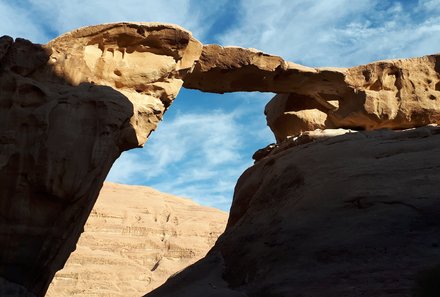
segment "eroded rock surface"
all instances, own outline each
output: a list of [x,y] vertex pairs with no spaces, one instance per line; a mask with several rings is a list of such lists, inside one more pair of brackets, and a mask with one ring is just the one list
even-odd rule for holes
[[179,271],[203,257],[214,244],[218,237],[224,230],[227,220],[227,213],[211,208],[200,206],[189,200],[163,193],[147,187],[121,185],[110,183],[105,183],[78,242],[76,250],[71,255],[64,268],[56,274],[46,296],[50,297],[77,296],[122,297],[139,296],[159,286],[171,275]]
[[440,181],[440,127],[424,127],[398,132],[390,130],[349,133],[294,146],[264,158],[243,173],[237,184],[227,229],[206,258],[172,278],[165,285],[145,296],[201,296],[273,296],[306,297],[317,296],[340,297],[367,296],[414,296],[422,272],[440,266],[440,224],[437,218],[440,207],[438,188]]
[[8,286],[0,286],[0,296],[15,296],[12,287],[16,286],[17,296],[43,296],[55,272],[61,268],[74,248],[104,180],[112,164],[122,151],[142,145],[156,126],[165,111],[177,94],[184,77],[200,54],[202,46],[188,31],[174,25],[120,23],[83,28],[63,35],[45,45],[38,45],[22,39],[0,38],[0,178],[2,187],[0,194],[0,276]]
[[257,153],[258,163],[245,173],[237,186],[228,229],[209,256],[156,291],[150,296],[208,296],[282,296],[317,295],[325,289],[329,296],[400,296],[409,292],[415,274],[439,256],[434,234],[439,229],[432,213],[439,210],[436,200],[438,179],[438,128],[432,127],[402,132],[359,132],[306,143],[308,131],[343,128],[352,130],[403,129],[440,123],[440,55],[434,55],[417,58],[376,62],[352,68],[312,68],[303,66],[251,49],[200,44],[189,32],[177,26],[161,24],[119,23],[82,28],[58,37],[46,45],[37,45],[22,39],[0,38],[0,216],[0,296],[43,296],[55,272],[61,268],[74,247],[112,163],[124,150],[142,146],[176,96],[181,86],[212,92],[257,91],[278,93],[265,109],[267,120],[279,143]]
[[185,78],[184,87],[209,92],[221,93],[243,91],[253,91],[268,92],[289,93],[295,90],[307,94],[313,94],[317,92],[334,92],[338,93],[344,91],[344,80],[346,69],[332,68],[313,68],[286,61],[280,57],[267,54],[255,49],[249,49],[237,47],[224,47],[217,45],[204,45],[202,53],[195,66],[193,71]]
[[279,94],[272,99],[266,107],[267,121],[279,142],[289,136],[293,136],[309,130],[332,128],[348,128],[364,130],[373,130],[385,128],[394,129],[402,129],[440,123],[440,54],[417,58],[374,62],[370,64],[350,68],[345,70],[345,90],[341,92],[321,92],[318,86],[315,94],[300,92],[294,90],[288,94]]
[[216,45],[205,45],[201,56],[192,72],[185,80],[184,87],[219,93],[241,91],[279,92],[266,107],[267,120],[278,141],[305,131],[320,129],[346,128],[368,130],[385,128],[402,129],[440,123],[440,55],[434,55],[417,58],[381,61],[351,68],[311,68],[285,61],[280,57],[269,55],[253,49],[246,49],[235,47],[223,47]]

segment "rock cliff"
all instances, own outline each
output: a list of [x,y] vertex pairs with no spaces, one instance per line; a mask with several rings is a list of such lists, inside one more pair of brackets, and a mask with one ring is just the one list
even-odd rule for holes
[[[163,286],[145,296],[192,296],[237,296],[342,297],[365,296],[437,296],[433,295],[416,295],[430,279],[423,276],[440,266],[440,223],[437,218],[440,207],[439,185],[440,181],[440,127],[423,127],[399,132],[387,131],[353,132],[337,136],[332,132],[327,138],[324,131],[317,137],[309,137],[301,142],[293,143],[263,158],[241,176],[236,187],[227,229],[206,258],[173,277]],[[432,274],[433,286],[438,284],[438,274]]]
[[43,296],[56,271],[62,268],[69,255],[73,250],[110,167],[122,151],[143,145],[178,92],[184,77],[200,54],[202,45],[187,31],[175,25],[120,23],[82,28],[59,37],[45,45],[38,45],[19,38],[14,41],[9,37],[1,37],[0,43],[0,179],[1,183],[0,202],[0,296]]
[[224,230],[227,219],[227,213],[214,209],[200,206],[189,200],[162,193],[150,188],[137,186],[128,186],[109,183],[105,183],[78,242],[76,250],[70,256],[64,268],[56,274],[46,296],[50,297],[77,296],[121,297],[139,296],[159,286],[171,275],[181,270],[203,257]]
[[410,59],[382,61],[347,69],[307,68],[254,50],[205,46],[201,57],[183,86],[215,92],[247,91],[251,90],[279,92],[265,108],[267,121],[277,140],[277,144],[272,144],[254,154],[256,164],[244,172],[237,184],[226,230],[205,258],[172,277],[163,285],[146,296],[152,297],[167,296],[255,297],[266,296],[289,297],[418,296],[439,296],[440,224],[435,216],[440,209],[439,191],[440,145],[439,111],[440,105],[440,55],[434,55]]

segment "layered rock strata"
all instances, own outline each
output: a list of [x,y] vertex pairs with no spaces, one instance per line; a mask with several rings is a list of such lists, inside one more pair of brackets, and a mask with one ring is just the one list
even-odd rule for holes
[[416,295],[436,287],[435,270],[440,264],[439,219],[440,203],[438,194],[440,159],[440,127],[423,127],[397,132],[387,130],[354,132],[328,138],[322,135],[312,142],[288,146],[274,154],[269,155],[244,172],[237,183],[227,228],[207,257],[170,279],[166,284],[147,296],[220,296],[290,296],[310,296],[346,297],[361,296],[432,296],[436,295]]
[[181,270],[203,257],[224,230],[227,219],[227,213],[211,208],[200,206],[189,200],[159,192],[147,187],[121,185],[110,183],[105,183],[78,242],[76,250],[72,253],[63,269],[57,272],[46,296],[50,297],[77,296],[121,297],[140,296],[164,283],[169,276]]
[[1,37],[0,43],[0,179],[2,187],[0,194],[0,283],[0,296],[43,296],[55,272],[61,268],[74,248],[104,180],[112,164],[122,151],[141,146],[162,117],[165,111],[177,94],[185,76],[201,53],[202,45],[187,31],[175,25],[120,23],[83,28],[63,35],[45,45],[38,45],[19,38],[14,41],[9,37]]

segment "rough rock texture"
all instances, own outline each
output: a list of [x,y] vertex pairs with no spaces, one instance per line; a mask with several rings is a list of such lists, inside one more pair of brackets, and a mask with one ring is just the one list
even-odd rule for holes
[[291,135],[297,135],[304,131],[329,128],[348,128],[372,130],[384,128],[397,129],[402,129],[440,123],[440,54],[417,58],[374,62],[370,64],[350,68],[345,70],[345,81],[346,89],[340,93],[336,92],[325,93],[316,88],[317,94],[303,93],[294,91],[289,94],[280,94],[274,97],[268,104],[266,108],[267,121],[279,142]]
[[202,53],[195,66],[192,72],[185,78],[184,87],[209,92],[222,93],[226,92],[251,91],[289,93],[295,91],[314,94],[314,90],[318,91],[333,92],[342,92],[344,88],[344,76],[346,69],[330,68],[313,68],[285,61],[280,57],[264,53],[255,49],[249,49],[237,47],[224,47],[217,45],[204,45]]
[[[242,175],[237,184],[227,228],[207,257],[172,278],[164,285],[146,296],[220,296],[278,296],[301,297],[411,296],[425,270],[440,265],[440,222],[437,217],[440,210],[439,190],[440,178],[440,127],[424,127],[397,132],[389,130],[351,133],[292,146],[262,159]],[[314,135],[326,135],[325,131]]]
[[210,92],[259,91],[280,93],[266,106],[267,120],[279,143],[258,152],[255,157],[259,162],[245,173],[237,186],[227,232],[209,256],[156,292],[174,292],[172,296],[195,296],[199,293],[220,296],[315,296],[325,289],[329,296],[386,296],[407,294],[417,271],[434,263],[428,260],[438,256],[438,226],[433,214],[438,208],[438,127],[402,132],[351,133],[325,140],[309,135],[313,143],[306,143],[305,130],[347,128],[354,130],[403,129],[440,123],[440,54],[410,59],[377,62],[352,68],[312,68],[294,64],[256,50],[212,45],[203,46],[186,31],[178,26],[159,24],[120,23],[87,27],[65,34],[45,45],[37,45],[22,39],[0,38],[0,262],[0,296],[42,296],[56,271],[61,268],[74,247],[111,165],[122,151],[143,145],[182,86]]
[[72,251],[112,164],[122,151],[142,145],[156,125],[182,85],[184,77],[200,54],[202,46],[188,31],[174,25],[154,24],[134,24],[120,23],[83,28],[61,36],[45,45],[33,44],[26,40],[1,37],[0,44],[0,179],[2,187],[0,193],[0,283],[9,285],[0,285],[0,296],[43,296],[56,270],[60,269]]
[[105,183],[78,242],[76,250],[71,255],[64,268],[56,274],[46,296],[50,297],[85,296],[107,297],[120,296],[139,296],[159,286],[171,275],[179,271],[203,257],[224,230],[227,220],[227,213],[211,208],[200,206],[189,200],[162,193],[147,187],[121,185],[109,183]]
[[266,109],[268,123],[279,142],[291,135],[297,135],[304,131],[331,128],[348,128],[372,130],[384,128],[401,129],[422,126],[433,123],[440,124],[440,55],[434,55],[417,58],[374,62],[370,64],[349,68],[311,68],[285,61],[279,57],[266,54],[253,49],[246,49],[234,47],[223,47],[216,45],[205,45],[201,56],[192,72],[185,80],[184,87],[211,92],[258,91],[279,93],[268,105]]
[[339,128],[340,129],[327,129],[323,130],[319,129],[304,132],[297,136],[293,137],[288,137],[282,142],[275,144],[273,143],[268,145],[264,148],[257,150],[252,157],[256,162],[268,156],[272,156],[279,153],[284,151],[289,148],[296,146],[313,142],[318,140],[322,140],[349,133],[356,133],[356,130],[343,129]]
[[[268,104],[266,108],[267,121],[279,142],[288,136],[297,135],[304,131],[329,128],[348,128],[372,130],[384,128],[397,129],[402,129],[440,123],[440,54],[417,58],[374,62],[370,64],[350,68],[345,70],[345,90],[334,91],[326,93],[318,87],[314,88],[315,94],[308,92],[294,90],[288,94],[280,94],[274,97]],[[341,83],[335,81],[335,87]]]

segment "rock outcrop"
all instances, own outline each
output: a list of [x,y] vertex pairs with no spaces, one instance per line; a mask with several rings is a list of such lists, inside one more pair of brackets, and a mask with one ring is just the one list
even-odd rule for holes
[[205,258],[171,278],[162,286],[146,296],[202,297],[315,296],[341,297],[364,296],[439,296],[440,223],[435,219],[440,207],[438,190],[440,161],[439,154],[440,128],[435,125],[440,123],[440,54],[410,59],[383,61],[346,69],[308,68],[253,50],[206,46],[192,73],[185,80],[185,86],[212,92],[248,91],[250,90],[279,92],[267,105],[265,111],[268,123],[278,141],[255,153],[256,163],[241,176],[237,184],[226,230]]
[[348,128],[364,130],[373,130],[385,128],[392,129],[403,129],[423,126],[429,124],[440,124],[440,55],[433,55],[418,58],[374,62],[370,64],[350,68],[345,70],[345,79],[346,89],[342,93],[332,92],[327,94],[319,91],[315,95],[295,92],[277,95],[268,104],[265,111],[268,123],[279,142],[289,136],[316,129],[341,128]]
[[194,69],[185,80],[184,87],[211,92],[258,91],[279,93],[268,105],[265,112],[267,116],[268,124],[279,142],[289,136],[316,129],[343,128],[370,130],[385,128],[394,129],[402,129],[440,123],[440,55],[434,55],[417,58],[374,62],[370,64],[349,68],[311,68],[285,61],[281,58],[263,53],[256,50],[233,47],[223,47],[216,45],[205,45],[201,56]]
[[185,76],[201,53],[202,45],[187,31],[175,25],[119,23],[83,28],[63,35],[45,45],[38,45],[26,40],[1,37],[0,43],[0,179],[2,187],[0,194],[0,296],[43,296],[55,272],[61,268],[74,248],[104,180],[112,164],[122,151],[141,146],[162,117],[165,111],[177,94]]
[[211,208],[200,206],[189,200],[158,192],[152,188],[105,183],[78,242],[76,250],[71,255],[63,269],[56,274],[46,296],[50,297],[77,296],[121,297],[140,296],[164,283],[168,277],[193,263],[204,256],[224,230],[227,220],[227,213]]
[[336,136],[334,131],[329,132],[335,137],[325,138],[325,132],[318,133],[307,142],[298,143],[263,158],[241,176],[236,187],[227,228],[207,257],[169,280],[166,284],[146,296],[191,296],[250,296],[317,296],[340,297],[367,296],[416,296],[425,275],[434,279],[439,275],[423,273],[440,266],[440,222],[437,217],[440,210],[439,182],[440,152],[440,127],[423,127],[397,132],[387,130],[356,132]]

